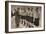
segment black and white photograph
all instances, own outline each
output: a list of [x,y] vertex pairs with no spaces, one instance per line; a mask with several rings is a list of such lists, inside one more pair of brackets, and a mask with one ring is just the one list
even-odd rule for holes
[[40,27],[40,23],[39,25],[40,20],[41,8],[40,6],[21,6],[11,5],[11,28],[29,28]]
[[[40,4],[40,3],[33,3],[33,2],[32,3],[31,2],[28,3],[28,2],[15,2],[13,1],[13,2],[6,2],[7,4],[6,4],[7,9],[5,9],[6,10],[6,18],[8,19],[6,21],[7,21],[7,24],[5,25],[7,29],[6,30],[8,29],[8,32],[17,32],[18,31],[19,32],[19,31],[41,31],[44,30],[44,3],[42,3]],[[8,16],[8,17],[7,16]],[[8,21],[7,21],[8,20]],[[7,25],[7,26],[6,26]]]

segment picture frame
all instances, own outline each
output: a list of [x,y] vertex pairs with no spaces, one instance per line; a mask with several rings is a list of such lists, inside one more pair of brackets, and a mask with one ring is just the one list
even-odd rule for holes
[[[35,32],[35,31],[45,31],[45,3],[41,3],[40,2],[38,3],[38,2],[5,1],[5,31],[6,33],[18,33],[18,32]],[[23,24],[28,23],[26,25]],[[18,11],[18,13],[16,11]],[[36,9],[36,8],[38,8]],[[29,11],[29,10],[31,10]],[[36,15],[38,15],[36,16]],[[35,20],[37,20],[35,21]],[[31,11],[31,12],[30,11]],[[18,13],[19,13],[19,14]],[[18,14],[18,15],[17,14]],[[16,17],[17,16],[17,17]],[[22,21],[22,22],[21,22]],[[30,22],[31,22],[31,23]],[[19,23],[19,24],[18,23]],[[20,23],[21,23],[21,24]],[[18,25],[17,25],[18,24]]]

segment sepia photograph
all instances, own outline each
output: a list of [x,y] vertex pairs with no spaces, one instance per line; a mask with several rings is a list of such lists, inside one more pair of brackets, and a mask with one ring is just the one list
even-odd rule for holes
[[[14,1],[13,2],[5,2],[6,3],[6,6],[5,7],[6,7],[5,9],[7,12],[4,13],[8,15],[6,15],[7,20],[6,21],[7,21],[7,23],[5,23],[6,24],[5,26],[6,26],[7,29],[5,30],[6,32],[17,32],[18,31],[19,32],[23,31],[23,32],[26,32],[26,31],[42,31],[43,30],[44,31],[44,3],[33,3],[33,2],[31,3],[31,2],[14,2]],[[7,9],[6,8],[7,8]],[[7,17],[8,16],[8,17]],[[7,20],[8,20],[8,21]]]
[[11,28],[29,28],[40,27],[39,21],[40,21],[41,8],[40,6],[21,6],[11,5]]

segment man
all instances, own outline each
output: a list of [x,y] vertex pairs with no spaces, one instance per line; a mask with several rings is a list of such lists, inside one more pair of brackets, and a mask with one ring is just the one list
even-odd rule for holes
[[38,7],[34,7],[33,10],[33,16],[34,18],[33,19],[34,25],[39,26],[39,15],[38,10],[39,8]]
[[12,17],[15,16],[15,20],[16,28],[20,27],[19,26],[20,18],[19,13],[19,9],[21,8],[16,8],[14,14],[11,12],[11,15]]

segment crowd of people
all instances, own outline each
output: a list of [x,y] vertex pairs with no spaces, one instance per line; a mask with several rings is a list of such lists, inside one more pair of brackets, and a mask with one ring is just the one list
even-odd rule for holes
[[[21,25],[21,24],[25,25],[28,20],[28,23],[27,24],[28,26],[25,27],[34,27],[34,26],[39,26],[39,20],[40,20],[40,12],[42,11],[40,9],[42,9],[40,7],[17,7],[17,8],[14,8],[14,14],[12,10],[11,15],[12,17],[15,16],[15,24],[16,24],[16,28],[20,27],[19,25]],[[31,23],[29,26],[28,23]],[[33,24],[32,26],[31,24]],[[21,24],[20,24],[21,21]],[[24,21],[25,20],[25,21]],[[34,26],[33,26],[34,25]],[[21,27],[22,27],[22,26]]]

